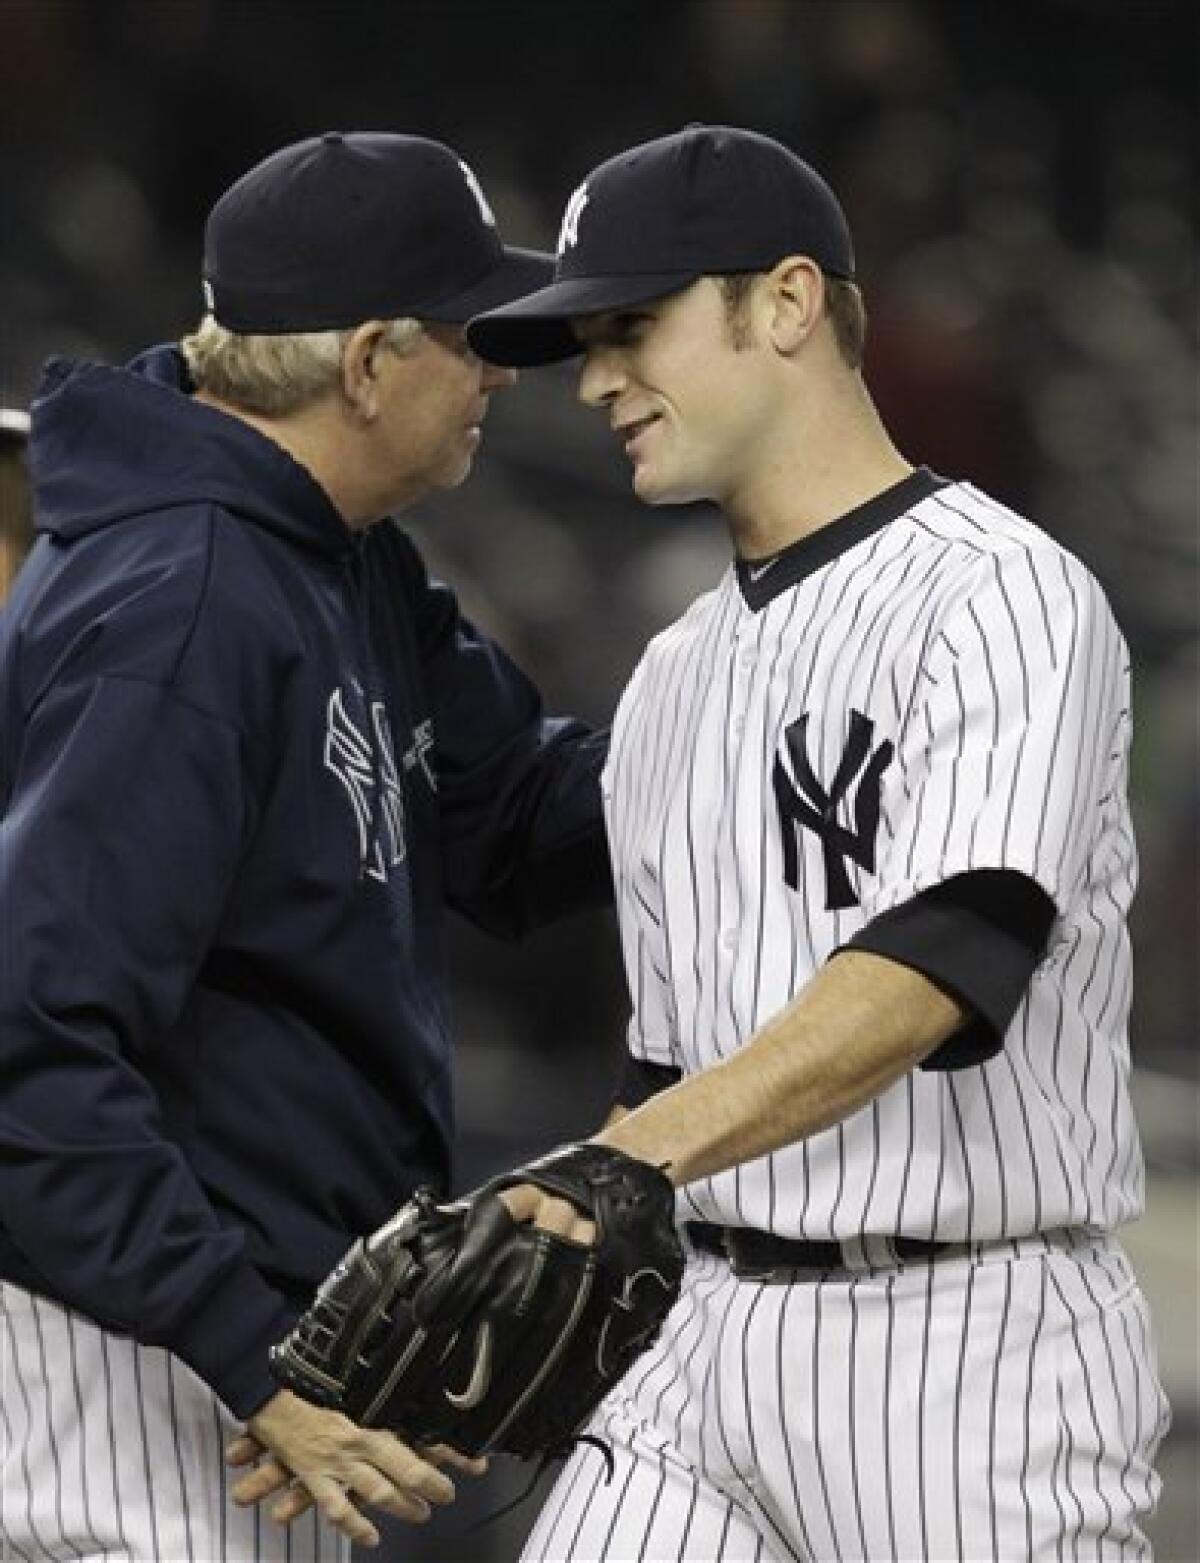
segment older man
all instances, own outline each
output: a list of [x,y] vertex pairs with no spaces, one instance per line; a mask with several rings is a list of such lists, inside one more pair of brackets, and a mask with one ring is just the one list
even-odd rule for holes
[[[497,647],[471,628],[388,515],[469,475],[491,395],[515,376],[482,364],[464,340],[463,321],[545,280],[546,259],[503,247],[477,179],[448,147],[407,135],[329,134],[283,149],[250,171],[218,200],[205,229],[205,321],[179,348],[155,350],[128,368],[52,363],[35,405],[31,446],[40,537],[3,615],[0,646],[3,967],[0,971],[0,1318],[6,1444],[0,1526],[6,1557],[122,1555],[144,1559],[301,1557],[378,1539],[365,1504],[416,1522],[453,1497],[445,1451],[417,1450],[277,1391],[266,1353],[355,1233],[373,1228],[420,1183],[446,1186],[452,1121],[442,944],[446,905],[503,934],[610,894],[598,788],[605,738],[543,715],[537,691]],[[285,1473],[314,1503],[290,1537],[239,1505]],[[270,1457],[234,1494],[223,1454],[244,1424],[234,1458]]]

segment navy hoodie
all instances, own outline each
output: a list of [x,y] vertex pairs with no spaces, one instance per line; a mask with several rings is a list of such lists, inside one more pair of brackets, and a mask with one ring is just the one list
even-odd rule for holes
[[461,618],[452,594],[429,580],[415,547],[391,522],[352,534],[315,480],[271,440],[187,395],[181,356],[165,348],[127,369],[52,363],[34,409],[31,453],[40,537],[0,618],[0,920],[0,1275],[182,1357],[244,1418],[273,1393],[266,1352],[355,1235],[375,1227],[422,1182],[447,1187],[452,1116],[443,948],[445,905],[504,935],[610,894],[598,784],[606,736],[544,718],[537,692],[501,651]]

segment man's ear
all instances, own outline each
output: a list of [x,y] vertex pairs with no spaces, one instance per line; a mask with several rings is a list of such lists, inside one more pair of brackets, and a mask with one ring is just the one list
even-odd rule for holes
[[770,340],[780,353],[789,356],[799,350],[810,338],[824,312],[825,284],[820,267],[807,256],[790,256],[779,262],[768,275],[767,295],[771,308],[769,327]]
[[387,329],[386,322],[376,320],[366,322],[355,328],[344,346],[342,354],[342,389],[344,397],[355,415],[365,422],[371,422],[377,415],[379,406],[378,379],[381,358],[387,350],[385,341]]

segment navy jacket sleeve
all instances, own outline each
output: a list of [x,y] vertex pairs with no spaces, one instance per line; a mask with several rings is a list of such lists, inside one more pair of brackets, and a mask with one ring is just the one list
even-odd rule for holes
[[462,617],[452,591],[428,578],[419,555],[405,539],[410,559],[422,666],[432,704],[446,896],[451,905],[491,932],[515,936],[573,910],[610,904],[612,887],[599,779],[608,750],[608,734],[577,721],[544,717],[539,691],[499,647]]
[[288,1306],[244,1259],[241,1235],[221,1225],[184,1156],[161,1132],[160,1108],[142,1072],[149,1053],[178,1017],[223,904],[254,804],[242,785],[238,732],[151,680],[97,670],[84,650],[35,700],[10,763],[9,796],[0,831],[3,938],[0,995],[4,1088],[0,1098],[0,1226],[35,1273],[48,1279],[55,1294],[106,1324],[172,1350],[190,1364],[240,1416],[251,1415],[273,1392],[264,1346],[287,1325]]

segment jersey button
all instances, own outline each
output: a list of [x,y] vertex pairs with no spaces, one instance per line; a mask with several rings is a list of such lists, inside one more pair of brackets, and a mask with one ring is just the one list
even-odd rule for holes
[[725,949],[732,950],[736,947],[737,941],[737,933],[735,929],[726,929],[721,936],[721,941]]

